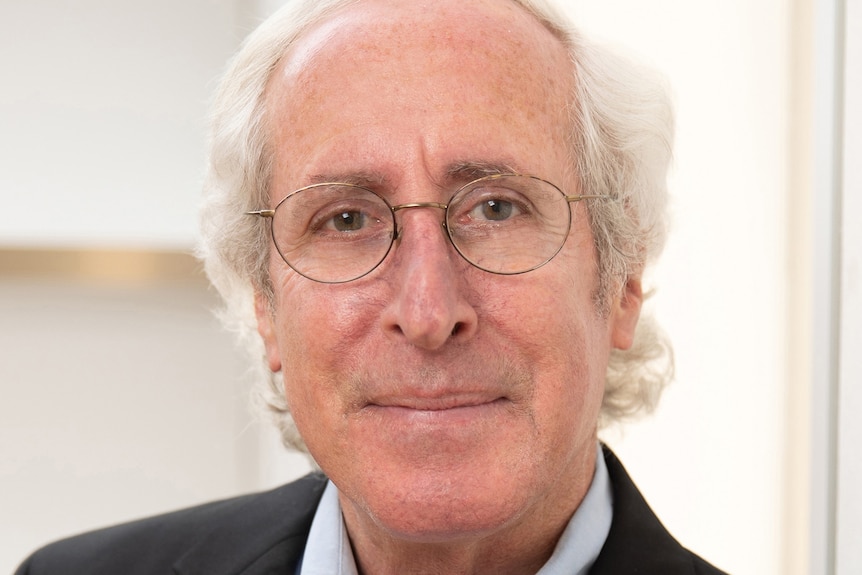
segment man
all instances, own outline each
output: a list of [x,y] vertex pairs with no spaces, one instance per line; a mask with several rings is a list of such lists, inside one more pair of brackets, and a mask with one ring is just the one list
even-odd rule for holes
[[18,573],[303,573],[662,573],[720,573],[675,542],[650,511],[616,458],[596,441],[600,417],[611,420],[654,404],[665,378],[645,361],[661,354],[664,344],[649,323],[639,326],[642,269],[661,249],[671,119],[663,93],[637,69],[581,41],[550,8],[535,0],[441,0],[428,4],[407,0],[331,0],[293,3],[258,30],[236,59],[215,103],[211,161],[203,220],[207,271],[239,318],[252,318],[274,385],[268,398],[288,443],[307,449],[323,472],[272,492],[229,500],[69,539],[35,553]]

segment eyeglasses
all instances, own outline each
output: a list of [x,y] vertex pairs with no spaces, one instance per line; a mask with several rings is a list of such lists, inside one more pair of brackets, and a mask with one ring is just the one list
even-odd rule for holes
[[551,183],[533,176],[514,174],[500,174],[480,178],[459,188],[447,203],[428,202],[408,203],[393,206],[371,189],[348,183],[319,183],[300,188],[282,199],[274,209],[250,211],[246,214],[270,219],[273,244],[285,262],[300,275],[320,283],[345,283],[369,274],[384,260],[401,233],[396,222],[396,212],[416,208],[432,208],[444,210],[442,225],[455,250],[468,262],[479,269],[495,274],[512,275],[531,271],[550,261],[563,247],[571,226],[569,203],[589,199],[608,197],[603,195],[567,195]]

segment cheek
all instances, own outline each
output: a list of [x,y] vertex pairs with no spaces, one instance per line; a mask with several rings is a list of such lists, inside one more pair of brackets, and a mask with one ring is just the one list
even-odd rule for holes
[[[607,321],[598,314],[592,300],[596,282],[593,274],[565,271],[590,269],[581,262],[574,262],[562,253],[547,266],[532,273],[536,276],[522,276],[502,298],[498,283],[496,303],[486,316],[486,321],[493,322],[495,330],[524,350],[533,372],[538,379],[534,391],[536,418],[546,417],[546,425],[567,429],[578,428],[579,433],[592,433],[595,428],[595,420],[601,405],[609,350]],[[522,283],[529,278],[530,286]]]
[[312,423],[331,414],[342,413],[349,406],[352,395],[343,375],[351,371],[359,360],[381,304],[349,284],[332,286],[311,282],[294,274],[283,274],[274,285],[276,296],[276,326],[286,397],[297,425],[304,421]]
[[304,364],[313,364],[312,358],[335,361],[339,359],[337,353],[343,351],[346,342],[357,342],[368,329],[369,325],[380,306],[379,302],[367,296],[352,283],[327,285],[313,282],[288,271],[280,274],[278,280],[273,283],[276,296],[276,328],[279,332],[279,340],[283,358],[287,363],[286,369],[301,369]]

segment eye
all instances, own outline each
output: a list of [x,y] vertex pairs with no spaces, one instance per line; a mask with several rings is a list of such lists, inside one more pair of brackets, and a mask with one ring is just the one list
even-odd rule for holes
[[455,222],[461,225],[501,224],[513,222],[530,214],[530,202],[528,198],[518,191],[498,186],[471,189],[455,200],[450,212]]
[[338,231],[344,232],[357,231],[361,229],[366,225],[367,217],[364,213],[357,211],[345,211],[333,217],[330,221],[333,228]]
[[341,240],[365,238],[376,235],[389,233],[391,226],[391,217],[387,206],[372,196],[356,198],[339,198],[322,205],[310,204],[309,207],[313,206],[312,213],[304,218],[307,222],[307,232],[321,240]]
[[503,221],[513,216],[513,211],[516,216],[518,211],[514,204],[509,201],[501,199],[492,198],[483,201],[472,209],[470,213],[470,217],[484,219],[492,221]]
[[350,185],[334,183],[314,185],[300,190],[289,196],[277,207],[272,223],[272,234],[275,245],[285,261],[299,273],[321,281],[342,281],[358,277],[370,270],[385,256],[391,246],[395,228],[392,210],[386,202],[370,190]]

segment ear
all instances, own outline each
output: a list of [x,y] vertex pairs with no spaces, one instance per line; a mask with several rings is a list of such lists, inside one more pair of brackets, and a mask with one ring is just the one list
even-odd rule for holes
[[614,299],[613,305],[610,316],[611,344],[615,349],[628,350],[632,345],[639,316],[643,301],[642,285],[640,274],[628,278],[620,293]]
[[267,297],[258,291],[255,291],[254,302],[258,331],[264,343],[266,356],[269,369],[273,372],[281,371],[282,365],[275,328],[273,323],[274,319],[273,314],[272,307]]

